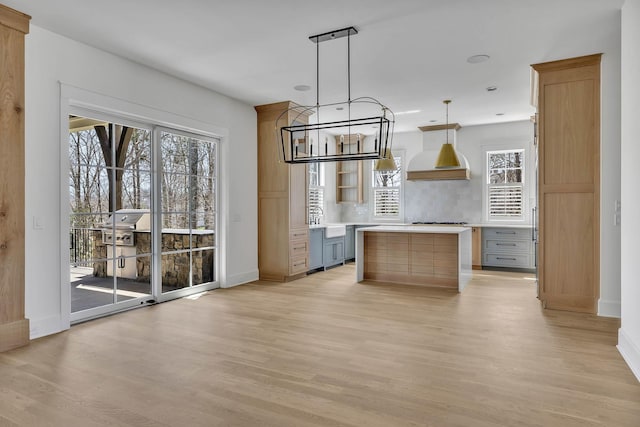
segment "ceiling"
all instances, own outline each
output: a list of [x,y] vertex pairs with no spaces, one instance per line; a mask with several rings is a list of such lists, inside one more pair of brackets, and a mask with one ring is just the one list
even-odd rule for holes
[[[316,45],[308,40],[309,36],[350,26],[355,26],[359,33],[351,37],[351,97],[370,96],[379,100],[396,113],[416,110],[420,112],[396,116],[396,132],[414,130],[419,126],[444,123],[445,109],[442,100],[451,99],[450,120],[463,126],[528,119],[534,111],[530,104],[530,64],[602,52],[619,52],[621,0],[326,0],[313,2],[297,0],[135,0],[28,0],[0,0],[4,4],[32,16],[32,24],[157,69],[253,105],[290,100],[306,105],[316,104]],[[320,43],[319,80],[320,104],[347,100],[347,38]],[[477,54],[490,55],[489,61],[474,64],[468,63],[467,58]],[[311,90],[304,92],[293,89],[297,85],[309,85]],[[486,91],[489,86],[498,87],[494,92]]]

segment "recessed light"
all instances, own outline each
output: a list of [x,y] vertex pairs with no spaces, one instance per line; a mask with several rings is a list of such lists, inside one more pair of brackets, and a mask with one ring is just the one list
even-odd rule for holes
[[497,90],[498,89],[497,86],[489,86],[485,89],[489,92],[492,92]]
[[301,84],[303,85],[298,85],[294,86],[294,89],[298,91],[309,91],[311,87],[308,85]]
[[491,58],[489,57],[491,56],[484,54],[480,54],[478,55],[474,55],[467,58],[467,62],[473,64],[484,62]]

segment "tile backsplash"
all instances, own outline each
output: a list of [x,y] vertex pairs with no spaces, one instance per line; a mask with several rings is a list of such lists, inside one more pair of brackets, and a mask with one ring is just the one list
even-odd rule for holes
[[480,223],[482,219],[482,189],[473,181],[460,180],[462,181],[406,181],[404,189],[405,215],[405,222],[422,221],[462,221],[470,223]]

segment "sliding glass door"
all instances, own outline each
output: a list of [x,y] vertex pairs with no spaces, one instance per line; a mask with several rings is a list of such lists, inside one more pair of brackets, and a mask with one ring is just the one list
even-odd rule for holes
[[162,239],[161,246],[161,272],[162,292],[167,293],[213,282],[216,276],[216,181],[216,142],[193,135],[165,130],[159,130],[159,149],[161,168],[160,178]]
[[98,114],[81,114],[69,116],[69,199],[70,203],[69,226],[71,321],[75,322],[158,301],[166,300],[217,287],[216,220],[216,202],[217,140],[195,135],[102,117]]

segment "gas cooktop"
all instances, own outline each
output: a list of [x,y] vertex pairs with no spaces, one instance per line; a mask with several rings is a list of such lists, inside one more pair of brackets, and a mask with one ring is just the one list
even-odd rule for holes
[[453,222],[449,221],[445,222],[429,221],[415,221],[411,223],[417,225],[465,225],[468,223],[466,222]]

